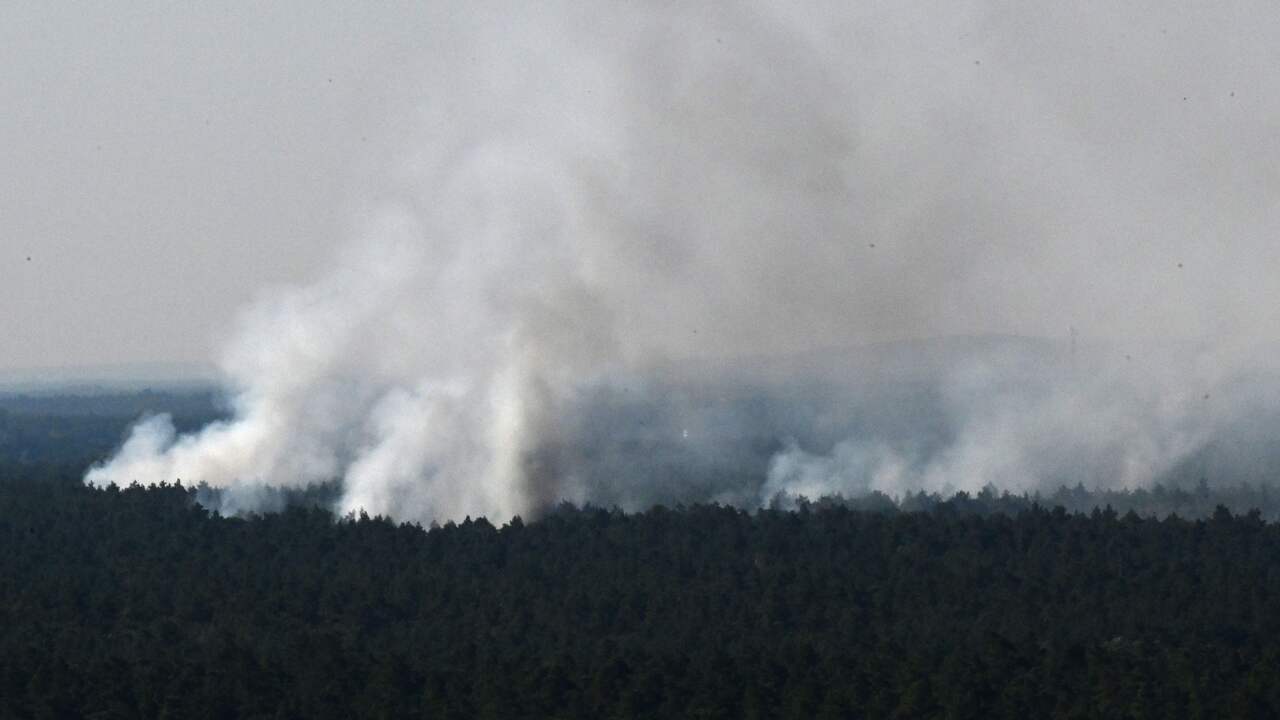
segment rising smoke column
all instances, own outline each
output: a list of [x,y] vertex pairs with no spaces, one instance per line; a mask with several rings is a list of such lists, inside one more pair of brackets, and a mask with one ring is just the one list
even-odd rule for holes
[[[991,482],[1033,488],[1084,466],[1095,482],[1132,485],[1158,477],[1241,416],[1238,403],[1207,413],[1201,396],[1262,363],[1255,349],[1277,320],[1278,275],[1258,270],[1277,261],[1274,164],[1265,100],[1231,104],[1221,78],[1232,73],[1269,83],[1268,44],[1232,31],[1276,18],[1188,11],[1166,18],[1174,36],[1119,41],[1114,28],[1145,28],[1158,8],[1118,8],[1079,16],[1046,2],[1011,10],[974,2],[924,10],[875,5],[687,7],[654,2],[580,7],[570,4],[457,6],[437,17],[407,92],[419,98],[415,125],[349,247],[314,286],[277,290],[248,311],[223,363],[233,390],[234,418],[179,438],[161,417],[141,423],[114,459],[88,473],[89,483],[184,479],[233,489],[343,479],[343,507],[421,520],[528,513],[560,499],[652,502],[677,489],[618,488],[656,473],[601,477],[600,428],[639,433],[625,408],[593,429],[581,422],[603,391],[644,390],[673,364],[794,355],[900,338],[1001,333],[1057,337],[1071,324],[1119,345],[1191,337],[1212,348],[1187,359],[1147,351],[1138,370],[1117,358],[1068,376],[1053,368],[1020,374],[997,354],[929,372],[945,421],[936,443],[882,430],[893,403],[876,406],[839,367],[825,370],[821,412],[766,381],[750,381],[767,412],[729,417],[731,387],[694,382],[657,427],[691,461],[720,463],[734,445],[719,428],[733,426],[781,445],[758,480],[728,474],[693,497],[756,504],[773,492],[965,487]],[[1232,38],[1229,56],[1213,42],[1185,43],[1193,31]],[[1207,280],[1234,277],[1229,289]]]

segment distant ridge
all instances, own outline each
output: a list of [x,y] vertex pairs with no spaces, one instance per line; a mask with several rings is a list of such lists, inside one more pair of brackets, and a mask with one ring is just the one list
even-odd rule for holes
[[198,363],[128,363],[35,368],[0,369],[0,392],[21,393],[99,394],[122,391],[133,391],[147,389],[206,389],[220,384],[221,375],[214,365]]

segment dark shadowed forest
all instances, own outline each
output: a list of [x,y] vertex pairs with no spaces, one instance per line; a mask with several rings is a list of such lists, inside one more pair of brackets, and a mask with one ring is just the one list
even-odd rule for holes
[[363,516],[335,520],[326,510],[294,506],[282,512],[234,519],[212,514],[194,502],[196,490],[172,485],[99,490],[82,487],[75,476],[14,475],[7,469],[0,492],[0,703],[6,716],[39,718],[656,717],[1273,717],[1280,709],[1280,526],[1221,508],[1206,520],[1146,519],[1105,509],[1082,515],[1032,504],[1009,515],[967,498],[940,502],[918,512],[857,510],[832,502],[751,513],[717,506],[656,507],[639,514],[562,507],[533,523],[515,519],[499,528],[480,518],[429,529]]

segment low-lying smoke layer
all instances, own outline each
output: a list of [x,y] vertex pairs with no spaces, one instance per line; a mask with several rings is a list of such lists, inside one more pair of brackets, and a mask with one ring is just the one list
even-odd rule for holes
[[[316,285],[276,292],[249,311],[223,365],[233,386],[235,418],[178,438],[162,417],[139,423],[115,459],[89,471],[89,483],[174,480],[234,487],[295,486],[342,478],[342,507],[422,520],[529,513],[563,499],[630,506],[686,499],[757,505],[778,494],[977,488],[988,483],[1021,490],[1062,482],[1124,487],[1200,471],[1257,479],[1271,462],[1254,421],[1274,421],[1277,384],[1265,346],[1277,319],[1277,150],[1268,121],[1280,109],[1269,34],[1280,13],[1097,7],[1083,14],[1049,3],[997,8],[979,1],[917,11],[894,5],[688,7],[658,3],[460,7],[439,15],[414,82],[421,99],[418,128],[364,232]],[[1060,339],[1049,343],[990,337],[992,333]],[[911,336],[959,339],[885,345]]]

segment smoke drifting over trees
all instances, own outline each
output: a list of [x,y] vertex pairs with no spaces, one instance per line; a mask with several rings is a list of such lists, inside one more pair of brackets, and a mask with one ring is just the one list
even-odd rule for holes
[[1087,13],[1049,2],[1002,8],[978,1],[917,10],[890,5],[684,7],[670,4],[454,6],[434,19],[405,92],[418,98],[415,128],[380,186],[370,187],[362,231],[314,285],[276,290],[247,311],[225,358],[235,417],[178,437],[161,417],[139,424],[116,457],[87,474],[92,484],[185,480],[218,486],[303,485],[342,478],[341,508],[422,520],[529,513],[562,499],[637,507],[660,500],[714,500],[756,507],[775,495],[998,488],[1025,491],[1067,484],[1130,488],[1169,478],[1265,481],[1280,389],[1272,348],[1280,294],[1275,132],[1280,11],[1269,5],[1173,10],[1160,4],[1092,7]]

